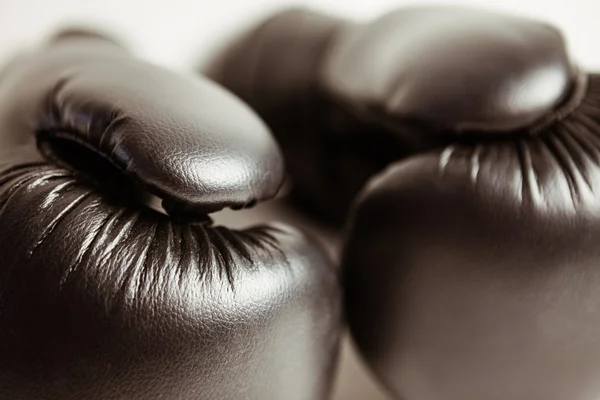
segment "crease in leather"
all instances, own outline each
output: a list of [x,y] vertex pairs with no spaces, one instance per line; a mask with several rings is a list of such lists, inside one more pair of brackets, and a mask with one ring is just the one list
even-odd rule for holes
[[[599,183],[600,173],[600,75],[591,75],[587,86],[576,107],[568,106],[568,112],[559,113],[533,136],[517,132],[512,137],[483,140],[472,138],[456,142],[439,149],[439,173],[451,181],[453,174],[464,173],[471,177],[471,183],[475,188],[482,182],[506,182],[505,186],[492,186],[500,190],[513,190],[516,198],[527,213],[541,213],[550,212],[552,216],[559,212],[570,214],[590,212],[587,204],[594,204],[597,195],[600,191]],[[420,157],[420,153],[391,164],[387,169],[393,169],[414,157]],[[488,197],[505,196],[500,193],[493,194],[489,193]],[[511,176],[514,172],[518,172],[517,176]]]
[[[181,254],[198,253],[198,260],[189,259],[184,263],[173,263],[174,268],[181,268],[182,278],[191,266],[198,269],[201,279],[210,282],[214,279],[223,279],[229,282],[231,289],[235,291],[233,267],[255,268],[254,261],[272,257],[279,259],[282,265],[290,265],[284,254],[279,248],[274,232],[283,233],[278,227],[258,226],[236,232],[220,226],[208,226],[204,224],[186,224],[187,230],[176,232],[171,232],[173,243],[201,243],[197,251],[184,251],[185,245],[180,249]],[[47,191],[40,207],[55,215],[33,243],[28,252],[30,258],[45,243],[59,224],[64,224],[73,219],[79,210],[99,200],[101,192],[91,187],[82,190],[83,185],[70,171],[55,167],[50,164],[37,163],[33,165],[17,165],[0,168],[0,218],[5,211],[4,207],[11,201],[27,202],[27,193],[34,188],[39,189],[45,186]],[[112,248],[127,253],[126,247],[129,240],[127,233],[131,231],[138,220],[155,219],[154,230],[165,226],[168,220],[156,213],[154,217],[121,207],[119,213],[108,217],[100,229],[92,234],[91,242],[103,247],[101,260],[105,257],[111,257]],[[93,255],[85,248],[67,274],[70,275],[80,268],[90,268],[93,264],[102,269],[105,262],[96,263],[89,259]],[[100,240],[101,232],[112,228],[120,232],[112,236],[114,241]],[[83,192],[66,203],[62,199],[74,188]],[[136,257],[144,260],[141,264],[134,264],[134,268],[147,268],[146,256]],[[61,287],[66,282],[66,276],[61,282]],[[140,280],[138,288],[144,284]],[[155,241],[154,246],[162,242]],[[13,198],[17,195],[21,200]]]

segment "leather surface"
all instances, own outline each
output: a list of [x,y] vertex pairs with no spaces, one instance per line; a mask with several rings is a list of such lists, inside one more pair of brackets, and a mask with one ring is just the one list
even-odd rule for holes
[[[285,102],[255,108],[274,129],[285,153],[304,160],[307,169],[318,168],[323,172],[311,185],[296,186],[322,214],[341,219],[348,216],[348,208],[356,192],[339,190],[345,178],[359,193],[348,222],[342,261],[346,312],[354,340],[363,357],[393,397],[405,400],[585,400],[600,397],[600,325],[596,316],[600,307],[598,263],[600,256],[600,75],[582,75],[568,58],[561,34],[545,24],[476,10],[425,7],[398,11],[366,25],[347,24],[331,18],[332,31],[327,33],[327,48],[319,53],[321,65],[313,69],[311,118],[300,128],[273,124],[289,112]],[[256,43],[249,39],[244,50],[279,46],[282,58],[291,58],[317,39],[308,34],[284,46],[277,41],[298,27],[288,22]],[[287,146],[288,137],[316,131],[312,145]],[[287,65],[269,56],[261,68],[277,71]],[[310,12],[294,11],[297,21],[312,17]],[[252,96],[260,98],[258,88],[268,83],[254,82]],[[343,168],[340,160],[353,160]],[[315,157],[322,150],[327,156]]]
[[353,198],[369,177],[390,163],[407,155],[448,144],[458,133],[483,136],[503,135],[529,126],[560,106],[571,93],[577,71],[566,54],[563,38],[556,29],[539,22],[485,11],[453,7],[414,7],[397,11],[366,24],[359,24],[304,9],[292,9],[273,16],[224,50],[203,71],[248,102],[270,126],[283,149],[294,188],[293,197],[320,217],[339,224],[344,221]]
[[[341,220],[346,208],[345,203],[360,189],[354,186],[355,181],[361,180],[359,176],[348,181],[346,171],[340,174],[340,169],[346,169],[352,156],[344,157],[348,151],[336,141],[330,122],[332,108],[322,96],[317,79],[324,59],[338,30],[347,23],[332,16],[324,15],[307,10],[294,8],[278,14],[244,32],[201,68],[202,72],[242,98],[264,119],[275,135],[284,153],[287,170],[293,182],[292,197],[307,208],[326,219]],[[361,176],[360,166],[354,170]]]
[[459,131],[468,130],[497,132],[522,128],[538,120],[561,103],[570,90],[575,72],[567,54],[564,40],[560,32],[551,26],[535,21],[477,9],[431,6],[409,8],[390,13],[368,24],[344,30],[327,56],[321,82],[327,92],[363,112],[379,113],[385,119],[412,119],[427,122],[446,131]]
[[535,136],[521,136],[484,142],[462,141],[399,161],[371,180],[360,195],[343,256],[346,311],[353,336],[364,357],[391,392],[405,400],[577,400],[592,399],[600,396],[600,324],[597,317],[600,307],[600,276],[598,265],[600,258],[600,76],[592,75],[584,102],[572,113]]
[[[130,179],[173,205],[201,213],[215,211],[227,206],[243,206],[275,195],[281,183],[283,172],[281,156],[263,123],[241,102],[209,81],[178,75],[157,67],[150,68],[145,64],[129,57],[112,42],[92,37],[67,36],[48,49],[34,53],[35,60],[27,61],[28,55],[23,55],[24,60],[9,65],[7,73],[14,77],[1,83],[0,94],[4,100],[0,107],[2,122],[15,127],[2,135],[0,146],[5,147],[39,140],[52,142],[55,138],[82,144],[90,150],[104,155],[106,160]],[[39,123],[34,132],[28,124],[32,119]],[[48,114],[39,117],[40,109]]]
[[[0,398],[7,399],[327,399],[335,364],[341,320],[339,281],[324,251],[306,234],[282,224],[270,223],[237,230],[213,224],[204,213],[220,208],[243,206],[275,194],[283,177],[282,158],[266,127],[238,99],[206,80],[180,76],[134,58],[113,42],[82,33],[63,35],[12,62],[0,75]],[[169,216],[146,207],[147,191],[162,198]]]

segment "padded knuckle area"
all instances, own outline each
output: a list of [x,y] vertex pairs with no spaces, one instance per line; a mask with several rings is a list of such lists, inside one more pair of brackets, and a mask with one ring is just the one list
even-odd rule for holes
[[[228,207],[242,207],[275,196],[283,180],[283,161],[276,144],[265,125],[246,104],[230,93],[207,79],[188,77],[128,56],[120,49],[98,45],[86,36],[79,35],[76,40],[50,44],[30,58],[15,60],[14,72],[0,93],[0,99],[3,134],[0,140],[2,147],[39,140],[68,139],[105,158],[132,182],[168,203],[170,212],[202,215]],[[87,172],[99,165],[88,165],[84,159],[80,166]]]
[[569,59],[564,40],[559,31],[544,23],[482,10],[451,7],[418,7],[396,11],[357,29],[350,29],[341,35],[338,47],[331,53],[322,71],[324,85],[333,97],[354,107],[368,109],[388,119],[412,119],[427,122],[445,130],[507,131],[527,127],[562,104],[572,90],[577,72]]

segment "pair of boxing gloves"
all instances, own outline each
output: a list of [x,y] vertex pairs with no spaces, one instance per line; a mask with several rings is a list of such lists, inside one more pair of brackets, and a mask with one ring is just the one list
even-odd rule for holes
[[[197,399],[320,400],[329,397],[339,337],[345,318],[362,357],[392,396],[407,400],[588,400],[600,395],[600,78],[582,72],[569,60],[560,32],[539,22],[477,10],[426,7],[403,9],[364,25],[301,9],[281,12],[235,40],[201,70],[207,77],[180,75],[136,59],[113,40],[87,32],[67,31],[13,60],[0,71],[0,399]],[[225,208],[246,208],[276,195],[287,170],[293,183],[291,198],[306,210],[347,227],[340,277],[319,244],[292,227],[270,223],[238,231],[213,224],[209,214]]]

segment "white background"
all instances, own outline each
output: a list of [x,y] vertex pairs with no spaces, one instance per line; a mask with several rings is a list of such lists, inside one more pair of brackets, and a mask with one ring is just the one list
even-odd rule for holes
[[[205,57],[224,40],[247,25],[291,3],[284,0],[126,0],[0,0],[0,61],[24,45],[34,43],[50,31],[64,24],[74,24],[85,26],[99,26],[113,31],[141,55],[157,63],[177,69],[188,70]],[[585,68],[600,71],[600,2],[596,0],[537,0],[475,1],[459,2],[533,17],[551,22],[561,28],[566,36],[574,59]],[[334,396],[335,400],[383,400],[384,396],[363,368],[346,340]],[[298,0],[294,4],[303,4],[341,14],[356,20],[368,20],[390,9],[405,5],[426,2],[394,0]],[[269,205],[250,212],[223,215],[223,220],[233,224],[245,224],[254,220],[275,217],[299,224],[310,230],[325,233],[314,226],[306,226],[307,222],[276,206]],[[335,236],[329,242],[335,248]],[[435,3],[457,3],[448,1],[438,1]]]
[[[188,67],[193,64],[197,55],[205,52],[242,25],[257,19],[291,3],[286,0],[0,0],[0,48],[5,55],[6,50],[37,39],[43,34],[62,23],[90,23],[114,29],[143,55],[158,63],[173,67]],[[597,0],[470,0],[459,4],[469,4],[532,16],[555,23],[564,30],[576,59],[585,66],[600,68],[600,7]],[[426,3],[422,1],[390,0],[297,0],[294,4],[303,4],[335,12],[355,19],[364,20],[372,18],[390,9],[409,4]],[[456,3],[456,1],[441,0],[434,3]]]

